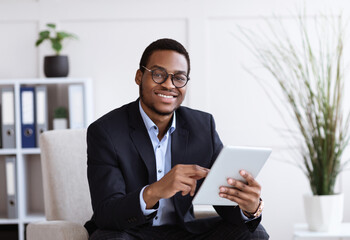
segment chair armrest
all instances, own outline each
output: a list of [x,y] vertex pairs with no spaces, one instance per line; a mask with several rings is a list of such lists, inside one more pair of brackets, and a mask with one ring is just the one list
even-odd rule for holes
[[196,219],[205,218],[213,217],[218,215],[213,206],[209,205],[194,205],[194,214]]
[[44,221],[40,222],[35,222],[28,224],[26,232],[28,240],[46,240],[48,239],[53,240],[88,240],[89,236],[87,230],[80,224],[67,221]]

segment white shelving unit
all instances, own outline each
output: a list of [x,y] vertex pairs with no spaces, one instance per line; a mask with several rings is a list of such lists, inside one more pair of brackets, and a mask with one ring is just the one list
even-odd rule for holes
[[[12,149],[0,149],[0,231],[2,226],[16,225],[18,230],[18,240],[25,240],[25,228],[28,223],[45,219],[41,173],[40,152],[40,148],[21,148],[21,138],[20,97],[20,88],[23,86],[47,86],[48,100],[49,130],[52,130],[52,121],[53,109],[59,106],[64,106],[68,109],[69,104],[68,97],[68,86],[74,84],[82,84],[84,91],[84,111],[85,115],[84,124],[86,128],[93,121],[93,107],[92,80],[89,78],[34,78],[30,79],[0,79],[0,88],[11,86],[14,88],[15,103],[15,119],[16,141],[16,148]],[[16,173],[17,195],[18,218],[14,219],[7,218],[7,197],[4,173],[5,173],[5,156],[16,156]]]
[[317,232],[308,230],[308,228],[307,224],[303,223],[295,224],[294,227],[294,240],[305,239],[309,238],[314,239],[323,239],[327,240],[332,238],[333,239],[339,239],[341,240],[346,239],[350,239],[350,223],[343,222],[336,228],[326,232]]

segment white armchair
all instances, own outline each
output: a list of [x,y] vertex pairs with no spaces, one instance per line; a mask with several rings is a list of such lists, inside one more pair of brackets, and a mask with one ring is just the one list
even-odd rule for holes
[[55,131],[49,131],[42,133],[40,139],[41,157],[43,180],[45,211],[46,221],[42,222],[30,223],[27,228],[27,239],[30,240],[69,240],[88,240],[88,234],[83,225],[92,216],[92,212],[89,189],[87,179],[87,175],[86,130],[59,130]]

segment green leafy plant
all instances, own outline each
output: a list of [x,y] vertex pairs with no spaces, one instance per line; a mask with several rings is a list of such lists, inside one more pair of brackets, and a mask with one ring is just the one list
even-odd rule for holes
[[46,26],[48,27],[48,30],[46,30],[39,32],[39,38],[34,45],[38,46],[43,42],[48,39],[51,43],[52,49],[55,51],[56,55],[60,55],[63,46],[62,45],[62,41],[65,39],[77,39],[77,36],[73,34],[61,31],[57,31],[56,29],[56,25],[52,23],[48,23]]
[[300,144],[299,159],[295,159],[297,164],[303,171],[307,177],[314,195],[334,195],[334,188],[338,174],[342,171],[349,160],[341,162],[342,155],[349,142],[349,112],[344,111],[342,106],[344,94],[344,65],[343,61],[345,28],[342,17],[334,17],[318,16],[314,18],[308,18],[303,14],[298,16],[296,23],[300,34],[292,35],[287,32],[287,28],[280,19],[275,18],[274,22],[267,20],[267,25],[270,33],[265,32],[260,34],[240,27],[244,39],[240,39],[251,51],[263,68],[267,70],[277,82],[283,95],[287,101],[287,109],[295,121],[299,133],[296,139]]
[[57,118],[67,118],[67,109],[64,107],[57,107],[54,112],[54,116],[55,120]]

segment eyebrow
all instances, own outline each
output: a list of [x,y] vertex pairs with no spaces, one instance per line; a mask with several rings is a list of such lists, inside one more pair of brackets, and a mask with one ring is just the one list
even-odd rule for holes
[[[167,72],[168,74],[168,70],[163,67],[162,67],[158,65],[153,65],[149,68],[151,69],[154,68],[158,68],[163,70]],[[176,71],[172,74],[182,74],[187,75],[187,72],[185,71]]]

